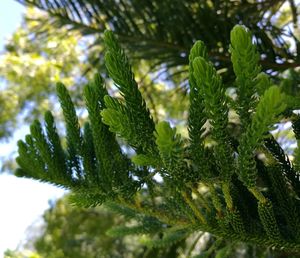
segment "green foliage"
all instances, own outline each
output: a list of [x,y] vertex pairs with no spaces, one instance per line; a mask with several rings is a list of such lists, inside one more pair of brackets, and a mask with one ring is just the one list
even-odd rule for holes
[[259,202],[258,207],[258,212],[263,225],[266,232],[270,239],[278,239],[279,241],[281,237],[279,229],[277,223],[274,219],[275,218],[272,204],[269,200],[265,203]]
[[238,100],[240,108],[238,110],[243,125],[247,124],[250,118],[250,114],[254,107],[255,101],[254,97],[255,91],[255,79],[260,71],[260,67],[258,64],[259,59],[259,55],[256,50],[256,46],[252,44],[252,37],[250,33],[247,29],[242,26],[236,25],[231,32],[231,44],[230,48],[231,56],[231,60],[233,65],[233,69],[236,76],[236,81],[238,92]]
[[[286,96],[277,85],[270,86],[269,80],[262,74],[258,75],[257,54],[249,33],[245,27],[238,26],[233,29],[231,43],[239,96],[236,100],[227,96],[221,77],[207,57],[203,43],[197,42],[192,49],[190,56],[190,112],[188,122],[189,139],[184,138],[167,122],[159,122],[155,125],[152,119],[136,83],[127,58],[110,31],[105,34],[107,68],[123,99],[119,99],[108,96],[102,79],[98,76],[84,88],[84,95],[89,115],[89,121],[81,131],[73,104],[65,87],[58,85],[58,94],[65,115],[67,146],[61,149],[52,118],[47,112],[46,119],[46,134],[39,122],[34,122],[31,128],[31,135],[26,137],[26,142],[20,141],[18,162],[20,167],[16,174],[50,182],[73,190],[72,200],[86,207],[106,203],[115,211],[123,214],[128,218],[136,218],[136,223],[111,229],[111,234],[118,235],[133,234],[146,234],[145,240],[156,232],[162,233],[149,241],[149,247],[163,247],[178,243],[193,232],[207,231],[222,238],[284,249],[299,252],[300,247],[299,233],[291,233],[292,229],[299,230],[299,200],[298,195],[300,183],[296,176],[292,177],[294,169],[279,144],[270,136],[270,132],[283,116],[288,120],[292,118]],[[235,135],[229,129],[229,112],[238,112],[242,130]],[[130,159],[123,154],[116,137],[122,138],[137,154]],[[58,159],[58,153],[65,153],[65,170],[60,164],[64,160]],[[278,187],[285,188],[282,193],[278,191]],[[246,67],[240,71],[238,65]],[[299,127],[294,123],[295,132]],[[246,93],[242,93],[244,86]]]
[[[106,91],[103,87],[102,79],[97,75],[92,82],[86,86],[84,93],[88,109],[89,117],[91,125],[86,123],[83,130],[81,130],[73,103],[64,85],[58,83],[57,88],[58,96],[62,107],[65,120],[67,140],[65,151],[60,143],[60,139],[57,133],[52,114],[48,111],[45,115],[45,122],[46,132],[43,131],[41,123],[36,120],[31,126],[31,135],[26,136],[26,142],[19,141],[20,154],[17,160],[21,167],[26,167],[32,177],[39,175],[40,180],[56,184],[56,185],[73,189],[74,193],[70,198],[71,201],[77,203],[82,206],[86,207],[99,205],[107,199],[114,198],[115,192],[123,193],[126,197],[132,195],[132,187],[136,187],[137,183],[133,182],[129,173],[129,161],[122,153],[120,147],[113,136],[109,131],[107,126],[103,124],[99,115],[101,111],[105,106],[104,101],[104,96]],[[22,169],[18,169],[16,174],[22,176],[27,176]],[[107,162],[115,158],[115,163]],[[104,145],[108,149],[103,151]]]
[[109,125],[109,130],[112,132],[117,134],[124,139],[133,146],[136,146],[136,149],[139,144],[138,136],[133,132],[129,130],[128,129],[130,125],[130,122],[128,116],[129,116],[128,111],[121,102],[116,99],[109,96],[105,96],[104,100],[107,108],[101,112],[101,116],[103,117],[103,122],[108,125]]
[[256,109],[256,113],[252,116],[251,123],[247,127],[246,131],[241,137],[241,142],[239,148],[239,161],[240,175],[241,179],[247,187],[254,187],[256,184],[256,165],[255,161],[253,157],[253,152],[260,146],[265,135],[279,118],[278,115],[284,111],[286,107],[284,95],[280,91],[280,90],[277,86],[273,86],[266,90],[258,104]]
[[206,122],[205,107],[204,103],[203,94],[201,94],[201,88],[198,87],[194,74],[194,70],[193,61],[198,57],[202,57],[207,59],[207,51],[205,46],[202,41],[197,41],[193,46],[190,52],[189,59],[189,74],[190,92],[189,96],[190,98],[190,104],[188,122],[188,127],[190,142],[190,146],[191,156],[194,163],[197,167],[195,170],[199,177],[200,171],[201,172],[202,179],[208,179],[213,177],[212,169],[209,166],[208,162],[206,161],[208,157],[207,152],[205,152],[204,144],[204,137],[201,136],[204,132],[204,126]]
[[162,238],[158,239],[144,239],[142,242],[148,246],[152,248],[164,248],[164,249],[175,244],[175,243],[180,241],[184,239],[188,236],[189,233],[184,230],[176,230],[172,229],[172,230],[167,231],[164,233]]
[[138,154],[140,155],[136,155],[131,158],[132,162],[139,166],[158,166],[160,161],[160,160],[155,157],[149,156],[150,155]]
[[199,92],[203,97],[206,117],[210,121],[212,128],[212,137],[216,142],[215,155],[220,171],[221,178],[227,182],[234,171],[233,166],[233,153],[230,146],[229,137],[227,132],[228,118],[229,106],[228,108],[227,98],[225,94],[225,89],[222,84],[221,77],[217,73],[212,63],[211,63],[202,57],[196,57],[193,62],[193,72]]
[[76,174],[76,177],[81,178],[82,176],[79,161],[79,156],[82,150],[82,137],[78,120],[76,113],[75,108],[66,88],[63,84],[57,83],[57,94],[62,108],[66,126],[67,143],[68,159],[70,163],[69,166],[71,171],[74,170]]
[[[135,80],[128,60],[123,50],[117,42],[112,32],[107,31],[104,36],[104,40],[107,50],[105,57],[105,63],[109,74],[115,83],[124,99],[126,104],[123,108],[123,112],[121,114],[121,104],[114,103],[115,107],[112,107],[112,101],[106,101],[111,104],[108,109],[104,114],[106,123],[113,123],[112,118],[118,117],[121,122],[124,115],[128,121],[127,128],[122,127],[124,130],[128,130],[128,126],[134,129],[133,137],[138,139],[135,146],[138,152],[151,152],[154,145],[153,130],[154,132],[154,123],[150,117],[150,114],[142,97]],[[128,140],[130,141],[131,136],[128,136]]]
[[164,166],[167,170],[167,173],[172,177],[181,181],[181,182],[189,179],[186,174],[187,170],[187,166],[184,160],[184,154],[183,143],[180,135],[176,133],[176,128],[171,128],[168,122],[161,122],[156,125],[156,130],[155,134],[157,147],[158,147],[159,153]]
[[25,258],[23,257],[30,258],[40,258],[41,256],[35,252],[27,251],[27,250],[22,252],[10,250],[6,250],[4,254],[4,258]]
[[[127,158],[123,155],[119,146],[113,134],[109,132],[108,127],[104,125],[99,115],[102,110],[107,106],[104,99],[107,92],[105,88],[101,77],[97,75],[94,79],[94,82],[87,85],[84,89],[84,95],[89,115],[91,126],[92,132],[92,136],[94,139],[98,139],[94,144],[95,151],[95,155],[98,161],[97,168],[105,173],[105,178],[103,184],[103,186],[107,187],[110,181],[109,177],[113,176],[113,180],[115,183],[122,184],[127,180],[128,176],[127,172],[128,168],[128,163]],[[119,163],[112,164],[112,163],[108,161],[112,159],[119,160]]]

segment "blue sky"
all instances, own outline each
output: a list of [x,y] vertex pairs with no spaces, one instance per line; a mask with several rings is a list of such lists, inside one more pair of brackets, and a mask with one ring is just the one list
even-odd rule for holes
[[[30,225],[38,220],[46,209],[49,207],[48,201],[63,195],[64,191],[53,186],[41,183],[27,179],[17,178],[6,173],[7,174],[0,174],[0,257],[2,257],[3,253],[6,249],[15,249],[24,238],[26,238],[26,230]],[[0,0],[0,56],[3,51],[3,47],[7,38],[16,30],[22,19],[22,14],[25,10],[23,6],[12,0]],[[0,142],[0,156],[4,157],[11,152],[15,151],[16,141],[24,136],[27,132],[28,128],[21,128],[10,142],[5,144]]]
[[5,42],[5,38],[7,37],[17,28],[21,21],[22,12],[24,12],[24,7],[18,3],[12,0],[1,0],[0,5],[0,49],[2,50]]

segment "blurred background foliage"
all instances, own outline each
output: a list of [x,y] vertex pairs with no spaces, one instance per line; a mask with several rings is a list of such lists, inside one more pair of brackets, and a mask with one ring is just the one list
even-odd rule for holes
[[[26,241],[20,248],[22,250],[7,250],[3,258],[94,258],[172,258],[176,257],[181,258],[189,257],[198,258],[232,258],[236,257],[245,258],[287,257],[292,258],[300,257],[297,254],[287,253],[272,250],[242,243],[231,242],[227,240],[216,238],[207,233],[199,232],[188,237],[175,242],[171,247],[161,248],[155,248],[147,246],[147,239],[142,235],[129,235],[121,237],[117,237],[109,233],[111,228],[121,225],[127,225],[136,223],[135,219],[130,220],[123,216],[118,215],[106,208],[102,207],[84,209],[70,205],[67,198],[65,197],[52,204],[51,208],[44,213],[42,226],[31,228],[31,238]],[[153,234],[153,238],[158,237],[162,237],[158,234]]]
[[28,8],[22,24],[11,37],[6,44],[5,51],[1,56],[0,63],[0,75],[2,80],[5,80],[4,87],[1,91],[0,104],[0,137],[10,136],[15,130],[25,122],[31,122],[33,118],[41,114],[48,109],[53,109],[54,101],[50,102],[53,95],[56,82],[60,80],[67,85],[75,85],[79,87],[82,79],[80,75],[85,66],[83,53],[84,49],[84,45],[80,45],[80,34],[73,31],[69,31],[65,28],[55,28],[50,25],[44,28],[44,37],[37,37],[38,32],[35,29],[39,23],[33,19],[42,19],[47,20],[48,16],[31,8]]
[[[24,244],[24,251],[17,251],[7,250],[5,256],[17,258],[26,256],[26,252],[33,249],[36,251],[29,253],[30,257],[69,258],[92,258],[96,257],[107,258],[128,258],[175,257],[184,250],[178,247],[185,245],[179,242],[170,248],[161,249],[152,249],[148,248],[140,241],[138,236],[113,237],[104,233],[114,226],[128,223],[128,219],[117,215],[102,207],[85,209],[76,207],[70,205],[66,197],[56,201],[50,209],[46,211],[43,217],[44,223],[42,227],[35,233],[37,234]],[[129,222],[134,224],[134,221]]]
[[[235,24],[244,24],[252,31],[254,40],[261,55],[262,70],[271,76],[274,82],[279,82],[283,90],[288,94],[300,97],[299,85],[300,81],[300,27],[299,18],[300,6],[299,1],[269,0],[254,1],[250,0],[207,0],[203,1],[189,0],[155,0],[151,1],[143,0],[16,0],[28,8],[21,25],[6,43],[5,50],[0,57],[0,77],[2,81],[0,99],[0,140],[10,140],[15,132],[43,114],[45,110],[51,109],[59,119],[60,114],[54,90],[57,81],[63,82],[68,88],[77,105],[81,121],[84,122],[86,114],[82,107],[82,87],[96,71],[106,77],[105,69],[103,63],[104,51],[102,41],[103,32],[107,29],[113,30],[129,56],[140,88],[154,119],[167,119],[178,126],[181,133],[185,134],[184,128],[188,107],[187,95],[188,91],[188,51],[197,39],[204,41],[209,51],[209,56],[223,78],[229,94],[234,95],[234,79],[229,52],[229,32]],[[149,249],[140,242],[141,237],[114,238],[105,235],[105,231],[112,226],[124,222],[124,218],[100,208],[85,210],[69,206],[64,198],[56,202],[44,215],[44,226],[33,239],[27,241],[32,253],[27,255],[24,250],[6,251],[6,257],[155,257],[186,257],[201,253],[198,257],[294,257],[294,254],[286,254],[252,246],[215,239],[209,235],[196,236],[175,244],[173,248],[164,250]],[[289,125],[283,122],[275,133],[285,150],[291,153],[293,149],[294,136],[286,133]],[[2,158],[5,171],[12,171],[15,165],[8,155]],[[238,129],[238,122],[233,114],[231,118],[233,133]],[[109,91],[113,94],[117,90],[107,77]]]
[[[114,238],[110,237],[104,233],[115,224],[124,223],[124,219],[120,217],[114,216],[111,212],[107,211],[102,208],[86,209],[77,208],[70,205],[64,197],[55,203],[48,211],[46,211],[43,218],[45,223],[40,230],[43,233],[25,244],[30,248],[30,244],[35,248],[37,257],[61,258],[66,257],[90,258],[95,257],[126,257],[121,254],[131,252],[127,257],[138,257],[137,254],[142,251],[136,246],[137,242],[123,238]],[[23,254],[17,252],[7,251],[7,256],[14,254],[18,256]]]

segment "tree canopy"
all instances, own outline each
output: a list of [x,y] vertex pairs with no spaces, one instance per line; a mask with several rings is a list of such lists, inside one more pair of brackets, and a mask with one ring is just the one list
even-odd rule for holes
[[[299,42],[298,7],[294,1],[275,0],[253,1],[197,1],[193,0],[185,1],[176,0],[158,1],[138,1],[134,0],[108,1],[88,1],[18,0],[18,2],[31,6],[35,6],[47,12],[51,17],[50,22],[57,26],[66,26],[71,30],[80,31],[82,35],[93,35],[95,39],[94,45],[98,45],[102,40],[103,31],[110,28],[129,52],[132,57],[154,61],[151,71],[156,67],[172,74],[177,72],[178,67],[182,65],[181,72],[188,63],[188,52],[195,40],[202,40],[206,45],[209,51],[209,57],[218,70],[225,69],[226,77],[232,77],[232,73],[228,48],[230,41],[230,31],[235,24],[243,24],[251,30],[257,43],[258,50],[262,57],[260,61],[264,71],[275,74],[284,70],[298,66],[300,46]],[[90,60],[93,65],[103,56],[99,53],[93,53]],[[291,44],[295,45],[294,49],[290,48]]]

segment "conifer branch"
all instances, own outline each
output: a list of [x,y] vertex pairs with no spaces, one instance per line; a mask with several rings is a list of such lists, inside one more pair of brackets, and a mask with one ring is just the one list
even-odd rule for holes
[[280,91],[280,90],[277,86],[273,86],[266,90],[263,96],[257,106],[256,112],[252,118],[251,124],[248,125],[245,133],[242,135],[239,147],[239,174],[241,179],[247,187],[251,188],[256,186],[256,180],[257,176],[256,165],[254,158],[254,152],[258,147],[262,145],[262,141],[266,133],[270,130],[272,125],[278,120],[278,115],[283,112],[286,107],[284,99],[284,95]]
[[238,112],[242,123],[240,124],[244,125],[248,124],[250,119],[250,114],[253,110],[255,104],[255,100],[254,95],[256,93],[255,84],[255,79],[260,71],[260,66],[258,65],[259,55],[256,50],[256,46],[252,42],[252,38],[251,34],[244,26],[236,25],[232,30],[230,35],[231,37],[231,46],[230,44],[231,60],[233,65],[233,69],[236,76],[236,82],[238,90],[238,97],[239,107]]
[[123,49],[119,45],[112,32],[108,31],[104,35],[104,39],[107,49],[105,57],[105,63],[109,74],[114,81],[120,92],[124,98],[126,105],[128,120],[130,124],[130,128],[135,128],[135,134],[140,139],[140,143],[136,147],[139,151],[148,152],[153,152],[154,140],[153,136],[154,128],[154,123],[152,119],[140,92],[138,89],[138,85],[134,79],[134,75],[131,70],[131,67]]
[[198,57],[208,58],[206,47],[202,41],[197,41],[192,48],[190,52],[189,59],[189,73],[190,95],[189,93],[190,100],[190,104],[188,122],[188,129],[190,141],[190,148],[192,159],[196,167],[195,172],[198,173],[194,176],[196,177],[208,180],[214,177],[213,170],[211,170],[209,162],[206,161],[207,155],[207,151],[205,150],[203,134],[204,132],[204,124],[206,123],[207,119],[205,112],[205,107],[203,95],[200,87],[198,87],[194,73],[193,61]]
[[220,178],[225,181],[229,180],[234,171],[233,162],[233,152],[230,146],[229,137],[227,133],[228,117],[229,109],[227,103],[227,98],[225,94],[225,89],[222,85],[221,79],[214,68],[213,65],[202,57],[196,57],[193,62],[194,76],[200,92],[204,99],[205,111],[208,118],[213,128],[212,131],[212,135],[217,144],[215,148],[215,154],[220,171]]
[[79,124],[74,105],[65,86],[59,82],[56,88],[58,97],[62,108],[66,126],[66,134],[68,150],[69,160],[68,158],[70,169],[72,170],[74,169],[77,177],[80,178],[82,177],[82,173],[80,165],[79,155],[81,154],[82,146],[82,137]]
[[[120,227],[110,230],[113,235],[140,234],[152,235],[157,231],[164,235],[159,243],[156,239],[147,242],[151,247],[167,246],[183,239],[193,232],[200,231],[207,231],[219,237],[300,252],[299,164],[299,150],[293,165],[279,144],[269,132],[280,119],[287,109],[287,98],[276,85],[270,86],[270,81],[265,74],[259,73],[258,56],[247,29],[238,25],[231,33],[231,52],[239,95],[237,100],[232,99],[230,105],[220,76],[208,59],[208,55],[203,42],[197,41],[190,52],[189,61],[190,104],[188,122],[188,140],[180,135],[166,122],[159,122],[155,125],[139,90],[127,58],[111,32],[104,33],[107,50],[105,66],[124,99],[119,99],[109,96],[102,79],[99,75],[84,87],[84,98],[88,113],[88,120],[81,130],[76,113],[76,110],[67,90],[62,84],[57,84],[57,92],[63,111],[66,127],[66,147],[62,146],[51,111],[45,114],[45,124],[36,121],[31,125],[30,134],[25,137],[25,141],[18,141],[18,167],[15,175],[31,178],[70,189],[72,193],[69,201],[85,207],[95,206],[105,204],[116,212],[122,214],[129,220],[134,219],[139,223],[133,227]],[[231,106],[239,113],[242,132],[234,136],[228,129],[228,115]],[[115,137],[120,137],[137,152],[131,157],[127,157]],[[300,121],[298,117],[292,122],[297,141],[300,139]],[[205,129],[207,120],[212,127]],[[199,192],[198,186],[204,187],[204,191]],[[204,130],[209,130],[209,134],[204,134]],[[232,143],[233,137],[235,141],[234,147]]]

